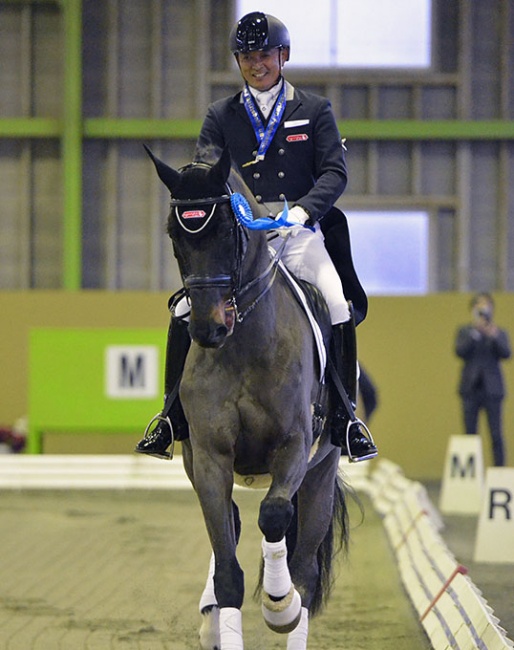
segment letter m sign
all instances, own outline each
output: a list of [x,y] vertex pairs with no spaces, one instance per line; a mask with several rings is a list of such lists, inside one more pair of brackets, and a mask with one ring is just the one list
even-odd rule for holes
[[453,478],[457,477],[464,478],[468,477],[472,478],[476,477],[476,454],[469,454],[466,460],[463,455],[453,454],[451,458],[451,477]]
[[151,399],[157,397],[158,381],[158,349],[154,346],[119,346],[114,345],[106,347],[106,393],[108,397],[116,399]]

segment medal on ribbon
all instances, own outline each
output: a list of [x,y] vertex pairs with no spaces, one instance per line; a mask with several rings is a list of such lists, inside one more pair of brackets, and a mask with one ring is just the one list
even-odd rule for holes
[[280,123],[286,107],[286,97],[285,84],[283,81],[281,89],[266,127],[264,125],[255,103],[246,83],[243,92],[243,103],[253,128],[257,140],[259,144],[255,159],[244,164],[243,167],[251,165],[263,160]]

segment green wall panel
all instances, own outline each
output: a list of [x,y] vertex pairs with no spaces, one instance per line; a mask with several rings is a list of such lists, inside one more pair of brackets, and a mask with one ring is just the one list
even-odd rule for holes
[[[165,337],[161,329],[73,328],[35,328],[30,333],[29,356],[29,430],[28,452],[37,454],[42,448],[42,439],[45,432],[98,432],[115,433],[143,431],[150,418],[162,409],[162,384]],[[118,353],[122,355],[127,351],[145,359],[142,366],[136,366],[131,359],[122,377],[114,377],[114,388],[118,387],[121,395],[111,396],[113,376],[109,382],[108,368],[117,370],[109,356],[109,351],[114,351],[115,365]],[[144,364],[149,359],[143,353],[155,354],[155,364]],[[151,390],[152,395],[140,395]]]

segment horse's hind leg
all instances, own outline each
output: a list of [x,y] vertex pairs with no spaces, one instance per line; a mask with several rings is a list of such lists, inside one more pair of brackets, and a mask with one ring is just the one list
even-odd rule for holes
[[307,643],[309,627],[309,614],[307,608],[303,607],[301,609],[301,615],[300,622],[294,630],[288,634],[287,643],[287,650],[307,650]]
[[219,615],[219,610],[216,597],[214,591],[214,577],[215,561],[214,554],[211,555],[208,573],[205,587],[200,600],[199,607],[200,613],[202,617],[202,622],[199,634],[199,639],[202,650],[216,650],[220,648]]
[[[294,550],[289,564],[292,577],[302,597],[302,606],[309,610],[311,617],[321,609],[329,594],[332,580],[333,557],[339,546],[345,544],[347,535],[347,512],[343,493],[337,482],[338,466],[341,451],[336,448],[316,466],[309,470],[298,493],[297,510],[298,517]],[[337,532],[340,532],[338,547],[337,543]]]

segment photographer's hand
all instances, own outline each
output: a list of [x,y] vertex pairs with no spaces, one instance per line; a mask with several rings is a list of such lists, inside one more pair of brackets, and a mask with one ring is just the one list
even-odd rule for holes
[[481,317],[477,320],[476,327],[480,333],[490,338],[495,338],[498,334],[498,328],[496,324],[488,319],[483,317]]

